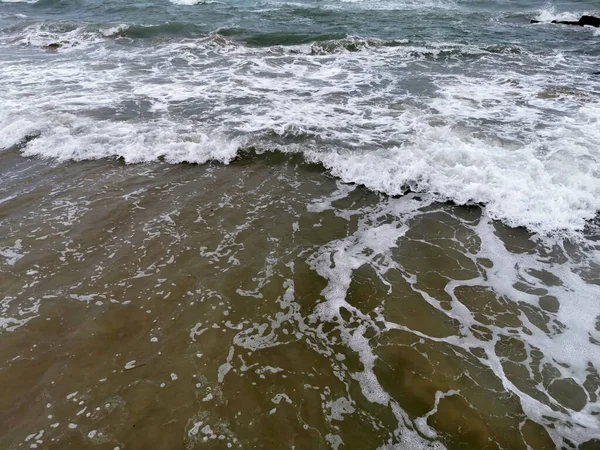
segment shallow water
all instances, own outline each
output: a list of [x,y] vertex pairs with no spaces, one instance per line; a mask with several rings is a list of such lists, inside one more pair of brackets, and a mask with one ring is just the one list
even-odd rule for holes
[[79,448],[93,445],[102,448],[196,448],[208,442],[211,448],[337,447],[370,448],[393,445],[405,448],[544,448],[585,442],[597,436],[599,330],[597,244],[592,239],[575,244],[557,239],[551,244],[524,231],[489,221],[479,207],[461,207],[433,202],[414,194],[392,198],[335,181],[317,165],[306,165],[301,158],[274,154],[248,155],[230,165],[126,165],[116,162],[51,163],[23,158],[15,151],[2,152],[2,164],[20,177],[13,187],[21,194],[0,204],[3,296],[0,379],[5,389],[1,407],[1,446],[15,448],[39,442],[39,448]]
[[0,3],[0,357],[0,448],[296,448],[505,449],[600,448],[600,230],[600,146],[597,29],[528,23],[596,13],[593,2],[394,1],[207,2],[154,0],[133,3],[53,0]]

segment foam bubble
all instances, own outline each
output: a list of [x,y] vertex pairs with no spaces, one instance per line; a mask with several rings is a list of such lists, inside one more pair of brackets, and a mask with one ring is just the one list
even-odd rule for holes
[[135,368],[136,366],[136,360],[131,360],[126,363],[124,367],[125,370],[129,370]]
[[22,252],[22,240],[18,238],[15,242],[13,246],[5,247],[0,247],[0,254],[4,259],[4,260],[7,265],[14,266],[18,260],[20,260],[24,255]]

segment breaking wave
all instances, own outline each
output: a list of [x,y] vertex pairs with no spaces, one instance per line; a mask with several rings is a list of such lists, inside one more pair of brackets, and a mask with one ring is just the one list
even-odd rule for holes
[[[309,161],[318,162],[346,182],[363,184],[371,189],[396,196],[409,190],[429,193],[437,198],[462,204],[483,203],[489,216],[513,226],[523,226],[540,233],[579,233],[600,209],[600,146],[600,101],[585,72],[594,70],[594,62],[581,57],[578,74],[564,72],[564,57],[559,51],[535,56],[518,45],[477,45],[324,36],[321,41],[300,36],[262,36],[263,41],[246,43],[227,30],[213,34],[190,28],[199,37],[171,39],[156,45],[117,45],[120,38],[151,36],[182,31],[176,23],[155,28],[126,25],[102,26],[53,25],[31,25],[20,31],[20,43],[41,47],[59,42],[45,60],[3,65],[0,71],[5,100],[0,116],[0,149],[22,144],[23,155],[77,160],[118,157],[129,163],[158,160],[199,163],[215,160],[227,163],[235,159],[238,149],[253,145],[261,151],[301,152]],[[521,64],[524,59],[535,59],[536,72],[507,70],[498,75],[498,64]],[[443,60],[446,68],[462,67],[459,73],[429,71],[428,64]],[[99,42],[80,54],[86,64],[62,55],[64,50],[74,51]],[[29,100],[24,108],[21,86],[28,86]]]

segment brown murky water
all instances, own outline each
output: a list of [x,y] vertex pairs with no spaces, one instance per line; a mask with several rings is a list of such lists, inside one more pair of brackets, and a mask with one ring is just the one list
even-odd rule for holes
[[508,449],[599,448],[600,333],[596,318],[600,308],[599,247],[593,236],[573,242],[535,236],[488,220],[479,207],[457,207],[414,195],[394,199],[336,181],[317,166],[307,165],[298,157],[275,154],[249,155],[229,165],[127,165],[109,161],[58,163],[24,158],[13,150],[0,153],[0,165],[11,173],[0,182],[0,447],[49,449],[338,448],[395,448]]

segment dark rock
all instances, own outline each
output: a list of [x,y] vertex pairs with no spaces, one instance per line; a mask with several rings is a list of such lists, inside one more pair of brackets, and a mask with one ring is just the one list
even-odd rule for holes
[[578,21],[560,21],[554,20],[550,23],[557,24],[564,24],[569,25],[584,26]]
[[[577,21],[560,21],[554,20],[550,23],[556,24],[560,24],[580,26],[584,26],[586,25],[596,27],[600,27],[600,18],[597,17],[584,15]],[[542,23],[538,20],[532,19],[530,23]]]
[[72,45],[70,41],[66,40],[62,40],[64,41],[57,42],[53,42],[47,45],[46,48],[52,50],[56,50],[64,46],[65,45]]
[[579,20],[579,25],[583,26],[587,25],[595,27],[600,27],[600,18],[592,16],[582,16]]

